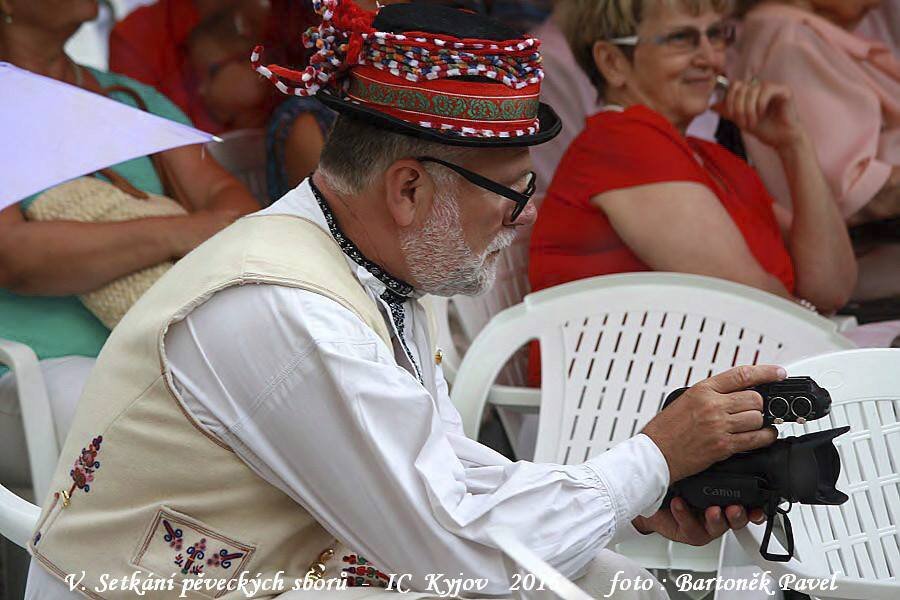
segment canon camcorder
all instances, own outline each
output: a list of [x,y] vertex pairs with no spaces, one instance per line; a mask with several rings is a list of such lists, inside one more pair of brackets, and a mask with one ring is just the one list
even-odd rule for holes
[[[690,506],[701,511],[711,506],[743,505],[746,509],[762,508],[767,516],[766,528],[760,549],[761,555],[768,560],[785,562],[793,558],[794,544],[792,528],[787,513],[791,510],[779,507],[783,502],[825,505],[840,505],[848,500],[848,496],[835,488],[841,466],[840,457],[832,440],[850,430],[849,426],[779,439],[768,447],[735,455],[710,467],[704,471],[672,484],[664,501],[666,507],[673,497],[680,497]],[[764,426],[789,422],[804,423],[830,414],[831,396],[809,377],[791,377],[781,381],[753,387],[763,398]],[[768,549],[776,514],[782,514],[787,544],[787,554],[772,554]],[[662,408],[668,406],[688,388],[681,388],[668,395]]]

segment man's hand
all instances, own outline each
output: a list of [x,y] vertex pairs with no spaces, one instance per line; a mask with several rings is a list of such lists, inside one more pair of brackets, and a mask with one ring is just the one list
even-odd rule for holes
[[735,505],[729,506],[724,510],[719,507],[710,507],[706,509],[703,523],[681,498],[673,498],[669,509],[662,509],[649,518],[639,516],[632,522],[636,529],[642,533],[656,532],[670,540],[696,546],[702,546],[721,536],[729,529],[738,530],[748,525],[748,520],[758,524],[765,520],[764,512],[760,509],[753,509],[749,515],[743,507]]
[[770,445],[778,437],[774,428],[763,428],[762,399],[759,393],[745,389],[758,384],[784,379],[786,374],[783,368],[774,366],[741,366],[702,381],[690,388],[646,425],[642,432],[652,439],[667,460],[670,473],[670,485],[686,477],[702,471],[715,463],[726,459],[735,453],[752,450]]

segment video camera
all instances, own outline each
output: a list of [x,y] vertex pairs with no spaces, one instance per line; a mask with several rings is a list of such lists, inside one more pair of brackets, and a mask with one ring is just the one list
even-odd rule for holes
[[[668,506],[672,498],[681,496],[690,507],[703,510],[711,506],[743,505],[746,509],[762,508],[768,517],[760,551],[766,560],[785,562],[793,558],[794,540],[787,509],[779,508],[783,502],[825,505],[840,505],[848,500],[848,496],[835,488],[841,466],[840,457],[833,443],[835,438],[849,431],[849,426],[776,440],[772,445],[751,452],[739,453],[671,486],[663,504]],[[753,387],[763,398],[764,426],[789,422],[803,423],[823,417],[830,412],[831,401],[830,394],[809,377],[791,377],[781,381]],[[776,514],[782,514],[787,542],[787,554],[773,554],[768,550]],[[670,393],[663,404],[663,409],[677,399],[687,388],[681,388]]]

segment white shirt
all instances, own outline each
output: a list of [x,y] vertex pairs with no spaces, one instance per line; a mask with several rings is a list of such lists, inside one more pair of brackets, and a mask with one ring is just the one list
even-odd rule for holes
[[[386,573],[412,573],[412,586],[423,590],[425,573],[446,573],[487,578],[490,582],[483,594],[509,593],[500,552],[494,548],[484,532],[493,525],[513,525],[529,546],[566,575],[576,578],[598,550],[635,532],[630,522],[639,514],[651,515],[658,509],[668,485],[668,464],[649,437],[641,434],[578,466],[514,462],[464,436],[459,415],[450,401],[446,382],[428,344],[425,313],[417,303],[404,302],[402,343],[389,306],[380,298],[386,284],[348,257],[348,263],[391,327],[393,350],[351,311],[317,293],[273,285],[250,285],[223,290],[170,328],[165,338],[166,354],[184,405],[209,431],[230,446],[255,472],[293,498],[334,535]],[[300,215],[328,230],[328,224],[306,182],[262,213]]]

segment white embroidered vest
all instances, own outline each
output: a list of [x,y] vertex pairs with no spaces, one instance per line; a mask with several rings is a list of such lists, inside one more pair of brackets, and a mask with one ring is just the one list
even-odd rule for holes
[[[220,290],[236,285],[263,283],[297,287],[325,295],[355,313],[391,347],[390,335],[381,313],[351,271],[343,253],[330,235],[308,220],[286,215],[259,215],[241,219],[182,259],[131,309],[109,338],[89,379],[29,549],[41,566],[60,578],[85,572],[79,591],[91,598],[134,598],[134,592],[105,591],[101,577],[174,577],[175,591],[152,591],[148,597],[163,599],[180,597],[182,579],[200,577],[231,582],[243,572],[268,578],[283,570],[288,590],[294,579],[303,579],[322,552],[334,545],[334,539],[299,504],[258,476],[222,442],[207,432],[184,410],[173,389],[162,340],[170,324],[181,319]],[[187,594],[187,598],[246,598],[244,591],[213,590]],[[254,597],[271,597],[277,594],[262,592]]]

